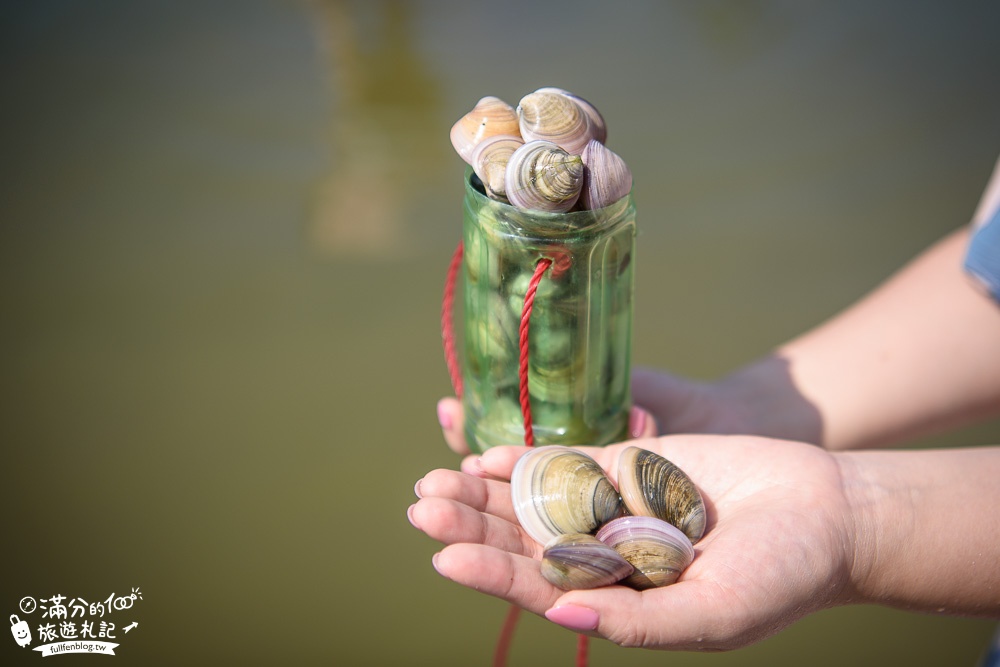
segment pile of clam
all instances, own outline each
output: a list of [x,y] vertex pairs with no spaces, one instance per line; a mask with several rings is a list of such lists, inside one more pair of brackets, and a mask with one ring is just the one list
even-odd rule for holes
[[523,529],[545,548],[540,572],[550,583],[565,590],[594,588],[619,583],[641,590],[672,584],[694,559],[693,544],[701,538],[706,526],[705,504],[691,479],[673,463],[652,452],[635,447],[624,448],[617,462],[619,486],[617,490],[596,461],[581,452],[561,446],[548,446],[532,449],[517,462],[510,481],[514,511]]
[[451,131],[451,141],[458,154],[473,167],[489,197],[524,209],[555,212],[600,209],[627,195],[632,187],[632,176],[624,161],[604,145],[607,133],[604,120],[596,108],[584,99],[558,88],[542,88],[522,98],[516,108],[496,97],[483,97],[470,112],[457,121]]

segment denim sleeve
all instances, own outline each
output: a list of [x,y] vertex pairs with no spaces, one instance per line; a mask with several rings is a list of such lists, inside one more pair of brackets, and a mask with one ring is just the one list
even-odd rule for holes
[[976,230],[970,241],[967,251],[964,264],[965,270],[982,284],[995,301],[1000,302],[1000,208],[998,208],[987,222]]

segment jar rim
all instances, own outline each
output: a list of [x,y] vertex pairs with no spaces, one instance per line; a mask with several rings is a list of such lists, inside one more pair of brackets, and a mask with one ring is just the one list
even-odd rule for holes
[[467,201],[471,200],[477,208],[489,207],[493,212],[497,226],[521,234],[530,234],[550,238],[602,233],[630,218],[629,211],[635,212],[631,189],[624,197],[600,209],[574,211],[562,213],[520,208],[491,198],[486,195],[481,183],[470,166],[465,169],[465,188]]

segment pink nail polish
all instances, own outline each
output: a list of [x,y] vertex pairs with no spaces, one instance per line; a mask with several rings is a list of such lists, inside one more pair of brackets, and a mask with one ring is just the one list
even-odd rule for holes
[[643,435],[646,426],[647,416],[645,412],[634,408],[631,412],[630,425],[630,433],[632,438],[637,438]]
[[549,610],[544,614],[547,619],[566,628],[577,631],[591,631],[596,629],[599,621],[599,616],[597,612],[589,608],[573,605],[560,605]]
[[437,407],[437,413],[439,422],[443,430],[451,430],[453,424],[451,414],[445,409],[443,405],[439,403]]

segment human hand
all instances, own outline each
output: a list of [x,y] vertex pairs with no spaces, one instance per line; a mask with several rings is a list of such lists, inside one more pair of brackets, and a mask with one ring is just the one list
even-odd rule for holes
[[[478,455],[470,454],[470,448],[465,439],[464,418],[464,411],[460,400],[453,397],[446,397],[439,401],[437,407],[438,418],[441,425],[445,441],[452,450],[464,457],[460,467],[463,472],[477,476],[485,475],[478,464]],[[630,439],[641,438],[654,436],[657,432],[657,427],[654,419],[648,411],[638,406],[633,406],[630,411],[628,431]]]
[[[708,532],[696,546],[696,559],[673,586],[639,592],[620,586],[565,592],[550,585],[540,574],[539,561],[543,549],[520,528],[512,510],[508,480],[515,462],[527,448],[501,447],[488,450],[477,460],[484,478],[447,470],[430,471],[414,488],[420,500],[407,511],[412,524],[447,546],[433,558],[436,571],[455,582],[503,599],[571,629],[607,639],[622,646],[694,650],[733,649],[759,641],[813,611],[851,601],[855,530],[837,458],[821,449],[788,442],[749,437],[671,436],[632,443],[662,454],[686,471],[700,488],[708,509]],[[616,479],[614,463],[624,444],[602,448],[580,448],[595,458]]]
[[[650,437],[663,433],[755,434],[776,437],[804,436],[798,439],[814,441],[809,432],[787,432],[777,427],[778,413],[783,410],[791,416],[803,410],[793,399],[761,405],[769,397],[788,392],[787,379],[779,369],[781,362],[767,359],[747,372],[738,372],[716,383],[698,382],[672,374],[645,368],[636,368],[632,375],[631,388],[634,404],[630,413],[629,434],[630,439]],[[464,415],[461,401],[451,396],[438,401],[437,410],[445,441],[452,450],[464,456],[471,452],[465,438]],[[462,470],[471,474],[479,474],[473,458],[466,458],[462,464]]]

